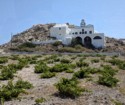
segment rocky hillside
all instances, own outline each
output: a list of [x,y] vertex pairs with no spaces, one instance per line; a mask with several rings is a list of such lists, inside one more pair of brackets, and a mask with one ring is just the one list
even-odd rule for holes
[[11,44],[14,46],[16,46],[25,42],[38,41],[46,40],[50,39],[49,34],[49,30],[54,24],[55,23],[51,24],[47,24],[43,25],[43,24],[34,25],[30,28],[22,32],[17,34],[12,37],[11,41],[1,46],[6,47],[7,47],[7,48],[11,46]]
[[[6,44],[5,44],[1,46],[2,48],[7,50],[8,49],[14,48],[14,49],[20,45],[21,44],[26,42],[37,41],[43,41],[51,39],[51,37],[49,35],[49,29],[56,23],[51,23],[53,24],[43,24],[45,25],[41,24],[35,25],[32,27],[24,31],[13,36],[11,41]],[[121,53],[125,52],[125,43],[124,43],[120,40],[113,38],[106,37],[106,48],[98,51],[105,52],[123,52]],[[47,48],[46,51],[47,49],[49,53],[49,49],[51,49],[51,51],[56,51],[58,50],[57,47],[53,47],[52,45],[43,45],[41,49]],[[85,51],[89,49],[84,48],[84,52]],[[70,25],[67,23],[70,26],[68,27],[73,27],[73,25]],[[92,51],[94,50],[90,50],[90,52]],[[45,51],[43,50],[42,50],[43,52]],[[41,48],[36,48],[39,49]]]

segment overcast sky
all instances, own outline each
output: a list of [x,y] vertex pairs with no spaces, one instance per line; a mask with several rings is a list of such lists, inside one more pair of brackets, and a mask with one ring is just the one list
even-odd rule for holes
[[98,32],[104,32],[106,36],[117,38],[125,38],[125,0],[0,0],[0,44],[2,44],[9,41],[12,33],[14,34],[19,33],[31,27],[35,24],[55,23],[66,23],[68,22],[72,24],[79,25],[81,20],[81,19],[85,19],[86,23],[89,24],[93,24]]

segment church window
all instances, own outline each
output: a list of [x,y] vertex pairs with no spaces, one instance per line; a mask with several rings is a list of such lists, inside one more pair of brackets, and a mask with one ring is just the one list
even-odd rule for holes
[[84,32],[84,29],[82,29],[82,32]]
[[85,31],[85,34],[87,34],[87,31]]
[[82,34],[82,32],[79,32],[79,34]]
[[96,36],[92,39],[103,39],[99,36]]
[[89,34],[92,34],[92,31],[89,31]]
[[58,29],[61,30],[61,28]]
[[75,34],[78,34],[76,31]]

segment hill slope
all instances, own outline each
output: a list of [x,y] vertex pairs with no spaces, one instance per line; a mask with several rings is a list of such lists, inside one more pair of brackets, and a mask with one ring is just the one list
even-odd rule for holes
[[[21,44],[26,42],[37,41],[44,41],[52,38],[49,35],[49,29],[56,23],[51,23],[53,24],[43,24],[45,25],[41,24],[35,25],[32,27],[20,33],[13,36],[11,41],[1,46],[3,48],[6,50],[15,48],[19,46]],[[105,52],[119,52],[124,53],[125,51],[125,44],[121,41],[117,39],[113,38],[106,37],[106,48],[102,50],[100,50],[98,51]],[[56,51],[58,50],[57,47],[55,47],[51,45],[46,45],[42,46],[39,47],[43,47],[40,49],[49,48],[45,50],[46,52],[48,49],[48,53],[50,49],[50,51]],[[85,49],[81,51],[86,51],[90,50],[88,51],[92,52],[94,51],[89,49],[83,48]],[[73,25],[69,25],[69,27],[73,27]],[[42,50],[43,51],[44,53],[44,50]],[[37,49],[39,49],[38,47]],[[36,49],[35,50],[36,52]]]

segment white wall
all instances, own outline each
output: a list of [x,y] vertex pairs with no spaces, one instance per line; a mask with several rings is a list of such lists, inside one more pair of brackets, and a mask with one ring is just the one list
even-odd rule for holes
[[67,25],[65,24],[60,25],[62,24],[60,24],[58,24],[56,25],[50,29],[50,36],[60,38],[65,35],[69,34],[69,30],[70,31]]

